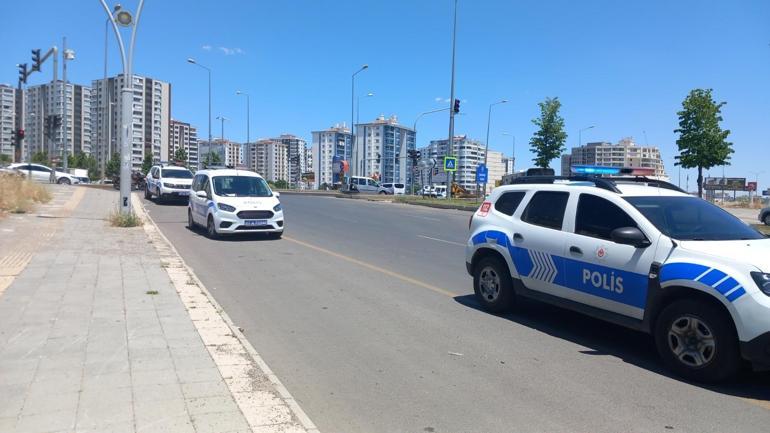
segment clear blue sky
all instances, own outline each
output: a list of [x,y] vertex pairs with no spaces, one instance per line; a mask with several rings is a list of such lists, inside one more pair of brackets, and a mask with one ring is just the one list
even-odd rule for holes
[[[457,57],[457,96],[464,100],[456,131],[481,140],[485,139],[488,104],[505,97],[510,103],[495,107],[489,146],[510,155],[510,137],[501,136],[503,131],[516,134],[518,167],[530,166],[528,141],[534,130],[531,119],[537,115],[537,102],[550,95],[561,98],[570,147],[577,144],[579,128],[597,125],[583,134],[583,141],[616,141],[626,136],[661,147],[668,172],[676,183],[678,170],[674,167],[676,113],[690,88],[712,87],[718,100],[728,102],[722,113],[736,151],[726,175],[755,177],[749,171],[767,170],[760,177],[761,187],[770,183],[770,2],[697,0],[625,2],[615,1],[499,1],[460,0]],[[146,0],[138,37],[135,72],[172,83],[172,117],[196,124],[202,137],[207,135],[206,72],[185,62],[191,56],[214,69],[214,116],[223,115],[233,120],[224,126],[227,138],[246,140],[245,99],[234,94],[238,89],[251,93],[252,139],[288,132],[310,139],[310,132],[350,119],[350,75],[364,62],[371,66],[357,78],[357,91],[377,94],[361,103],[361,119],[368,120],[379,114],[397,114],[401,122],[410,126],[418,113],[445,105],[439,101],[449,97],[450,36],[452,0],[366,0],[196,1]],[[1,6],[5,19],[0,27],[0,82],[16,83],[15,64],[29,59],[29,49],[60,45],[64,34],[78,56],[68,69],[72,80],[86,85],[103,74],[104,13],[98,1],[8,0]],[[424,117],[418,128],[418,146],[447,135],[446,114]],[[110,41],[110,75],[121,71],[115,44]],[[50,79],[51,65],[44,66],[44,73],[31,76],[30,85]],[[214,121],[214,136],[219,136],[219,123]],[[122,2],[133,10],[137,1]]]

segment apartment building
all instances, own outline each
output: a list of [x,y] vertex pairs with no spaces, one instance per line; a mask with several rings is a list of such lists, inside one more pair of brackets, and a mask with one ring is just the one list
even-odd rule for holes
[[[169,83],[135,74],[132,81],[132,127],[131,142],[132,152],[131,157],[133,168],[139,168],[146,154],[152,154],[155,161],[166,160],[169,153],[171,98],[171,87]],[[109,155],[120,150],[120,120],[122,116],[121,91],[125,77],[121,74],[115,77],[92,81],[93,95],[92,109],[94,153],[100,165],[107,163]]]
[[[477,140],[470,139],[465,135],[454,137],[452,156],[457,157],[457,169],[453,181],[469,192],[473,192],[477,191],[476,180],[476,171],[478,164],[484,162],[484,156],[485,148],[483,143]],[[446,174],[441,167],[444,157],[448,155],[448,139],[441,140],[432,140],[429,146],[421,149],[421,159],[434,159],[438,162],[432,178],[433,183],[438,183],[447,184],[447,178]],[[427,183],[427,177],[423,175],[423,183]]]
[[21,94],[16,88],[4,84],[0,84],[0,155],[5,155],[5,159],[13,162],[15,153],[15,143],[13,131],[20,129],[20,116],[17,116],[22,101]]
[[[24,119],[25,138],[23,142],[25,148],[23,153],[25,158],[34,153],[40,151],[45,152],[52,157],[56,156],[61,157],[64,153],[71,154],[82,152],[88,154],[92,154],[92,88],[68,82],[65,87],[63,80],[29,87],[25,90]],[[56,115],[62,116],[62,128],[45,128],[46,119]]]
[[653,176],[657,178],[667,178],[659,148],[654,146],[637,146],[633,139],[629,137],[621,139],[616,145],[608,142],[592,142],[582,146],[572,148],[570,153],[562,156],[561,161],[561,174],[565,176],[571,174],[571,165],[593,165],[613,167],[634,167],[651,168],[655,170]]
[[281,180],[289,182],[290,171],[289,168],[289,144],[285,143],[280,140],[272,139],[261,139],[253,143],[249,143],[246,155],[247,166],[259,174],[268,181],[275,182]]
[[188,160],[186,161],[189,167],[198,169],[199,161],[199,146],[196,128],[188,123],[173,119],[171,119],[169,127],[169,150],[167,160],[173,160],[178,149],[184,149],[187,154]]
[[371,123],[357,124],[350,165],[352,175],[373,177],[385,182],[411,183],[411,163],[407,157],[408,151],[416,148],[416,134],[413,129],[399,124],[397,116],[394,115],[388,118],[381,115]]
[[339,157],[349,161],[351,157],[351,147],[352,135],[350,129],[343,124],[341,125],[335,125],[325,130],[315,131],[312,132],[312,150],[309,157],[315,163],[311,164],[315,173],[315,188],[318,189],[324,184],[330,185],[341,182],[338,176],[334,175],[332,164],[335,157]]

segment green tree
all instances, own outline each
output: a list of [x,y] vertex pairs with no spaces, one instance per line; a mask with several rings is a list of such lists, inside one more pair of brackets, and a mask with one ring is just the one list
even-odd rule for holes
[[37,151],[32,155],[31,160],[32,163],[46,165],[50,165],[49,159],[47,153],[42,151]]
[[174,158],[175,160],[183,162],[185,166],[188,164],[188,155],[186,151],[183,147],[179,147],[175,152],[174,154]]
[[679,120],[679,127],[673,131],[680,134],[676,142],[680,152],[676,159],[675,165],[685,168],[698,168],[698,196],[702,198],[703,182],[703,169],[707,170],[715,166],[729,165],[730,155],[734,152],[731,142],[725,141],[731,130],[722,130],[719,124],[723,119],[721,115],[721,108],[726,102],[716,103],[712,96],[712,89],[693,89],[682,103],[682,110],[677,113]]
[[559,114],[561,103],[556,96],[555,98],[546,98],[545,101],[538,103],[541,112],[540,117],[531,121],[539,128],[530,140],[530,149],[536,156],[533,161],[537,167],[544,168],[548,168],[550,161],[560,156],[565,149],[564,145],[566,141],[567,135],[564,129],[564,120]]
[[100,173],[98,165],[98,161],[96,159],[93,155],[87,155],[83,157],[83,164],[81,168],[87,169],[89,179],[93,181],[99,179]]
[[288,189],[289,185],[287,181],[280,179],[282,180],[277,180],[274,184],[276,189]]
[[7,154],[0,154],[0,164],[9,164],[12,160],[11,156]]
[[143,160],[141,168],[143,174],[147,174],[150,170],[154,164],[153,154],[149,153],[147,154],[146,154]]
[[119,176],[120,172],[120,167],[121,163],[120,154],[116,152],[117,153],[113,153],[111,158],[108,162],[105,168],[105,175],[109,178],[113,178]]
[[221,158],[217,152],[213,151],[209,151],[203,158],[203,162],[205,166],[217,165],[222,163],[222,162]]

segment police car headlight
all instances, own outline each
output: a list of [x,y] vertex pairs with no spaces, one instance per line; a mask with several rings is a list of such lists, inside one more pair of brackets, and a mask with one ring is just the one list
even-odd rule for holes
[[219,203],[218,206],[219,209],[223,211],[229,212],[233,212],[237,209],[233,206],[222,203]]
[[273,211],[276,212],[280,212],[282,209],[282,207],[280,203],[275,206],[274,205]]
[[751,272],[751,275],[755,282],[758,286],[761,291],[770,297],[770,274],[766,273],[756,272]]

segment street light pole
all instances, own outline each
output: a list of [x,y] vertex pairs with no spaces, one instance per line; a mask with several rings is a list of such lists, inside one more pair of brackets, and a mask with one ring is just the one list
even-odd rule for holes
[[[449,131],[447,155],[451,157],[453,153],[454,137],[454,119],[455,113],[453,109],[455,94],[455,68],[456,46],[457,13],[458,4],[458,0],[454,0],[454,7],[452,37],[452,49],[451,72],[450,97],[449,106],[450,117],[449,120]],[[451,199],[452,193],[452,176],[449,175],[455,173],[450,171],[447,175],[447,199]]]
[[[127,10],[121,9],[113,14],[108,7],[105,0],[100,1],[112,24],[120,50],[123,66],[123,85],[121,91],[122,113],[121,126],[122,130],[121,139],[120,202],[120,209],[122,213],[127,214],[131,213],[130,193],[131,189],[132,149],[132,101],[133,85],[132,64],[137,30],[143,8],[144,0],[139,0],[135,18]],[[127,54],[118,25],[132,28],[131,37]]]
[[[417,126],[418,122],[422,117],[426,115],[440,112],[450,110],[452,107],[444,107],[446,108],[435,109],[420,113],[415,119],[413,125],[413,129],[415,136],[415,148],[418,149],[417,142]],[[414,177],[412,180],[412,194],[414,194],[413,188],[414,186]]]
[[216,119],[221,121],[221,139],[224,145],[225,138],[224,133],[224,123],[225,121],[229,121],[230,119],[223,116],[217,116],[217,118]]
[[514,174],[515,172],[515,159],[516,161],[515,152],[515,147],[516,139],[515,135],[505,132],[503,132],[502,136],[511,136],[512,138],[512,160],[511,173],[509,174]]
[[357,166],[359,156],[356,148],[356,144],[357,138],[355,132],[354,116],[355,94],[355,79],[356,75],[365,70],[368,69],[368,65],[364,64],[362,67],[352,74],[351,79],[351,127],[350,125],[351,133],[351,155],[355,154],[355,158],[356,160],[354,164],[349,164],[349,166]]
[[[489,146],[489,137],[491,121],[491,116],[492,108],[497,105],[509,102],[505,99],[500,100],[500,101],[493,103],[489,105],[488,116],[488,122],[487,126],[485,148],[484,161],[484,165],[486,168],[488,161],[488,156],[487,158]],[[483,194],[486,195],[487,182],[483,182]]]
[[579,129],[579,147],[582,146],[582,132],[588,130],[595,128],[595,125],[591,125],[591,126],[585,128]]
[[236,90],[236,95],[242,95],[246,96],[247,120],[246,125],[247,123],[247,138],[246,143],[247,147],[250,141],[250,95],[247,93],[238,90],[237,92]]
[[211,146],[212,140],[212,125],[211,127],[212,119],[212,96],[211,86],[212,88],[211,70],[210,68],[199,63],[193,58],[188,58],[187,61],[189,63],[200,67],[206,70],[208,74],[208,140],[209,146]]

